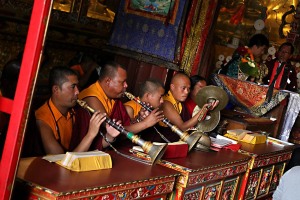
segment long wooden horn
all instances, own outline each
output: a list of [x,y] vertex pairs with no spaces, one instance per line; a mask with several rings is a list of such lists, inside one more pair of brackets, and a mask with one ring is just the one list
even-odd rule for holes
[[[105,122],[109,124],[109,125],[113,127],[121,133],[123,134],[134,143],[140,146],[141,146],[145,153],[146,153],[150,156],[152,164],[155,164],[163,155],[166,150],[167,146],[167,144],[159,145],[155,145],[148,141],[145,141],[138,136],[133,134],[133,133],[126,130],[125,129],[123,126],[117,124],[112,120],[108,117],[106,117]],[[95,111],[93,108],[89,107],[87,103],[84,101],[78,99],[77,102],[80,106],[89,111],[92,113],[96,112]]]
[[[194,147],[202,135],[203,134],[197,131],[193,131],[191,134],[182,131],[174,125],[166,118],[165,118],[161,121],[164,123],[169,127],[170,127],[172,131],[178,135],[179,135],[180,139],[185,142],[189,145],[189,151]],[[131,93],[127,92],[125,92],[126,97],[130,99],[131,100],[133,100],[139,104],[148,111],[150,112],[154,109],[148,106],[133,95]]]

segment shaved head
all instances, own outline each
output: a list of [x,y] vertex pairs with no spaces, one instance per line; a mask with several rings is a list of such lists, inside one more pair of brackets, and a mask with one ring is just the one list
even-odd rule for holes
[[182,102],[186,100],[190,91],[191,84],[190,82],[190,78],[186,75],[182,73],[178,73],[174,75],[171,81],[170,88],[170,90],[172,94],[176,101]]
[[185,74],[181,73],[178,73],[174,75],[171,80],[171,84],[173,84],[179,81],[186,80],[188,80],[190,83],[190,81],[189,77]]

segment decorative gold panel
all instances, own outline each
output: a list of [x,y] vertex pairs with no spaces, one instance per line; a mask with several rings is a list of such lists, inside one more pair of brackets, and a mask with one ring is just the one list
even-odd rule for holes
[[[279,32],[279,28],[282,22],[281,21],[282,17],[286,12],[291,10],[290,6],[293,5],[296,7],[298,1],[294,0],[271,0],[273,1],[265,0],[226,0],[221,2],[222,3],[219,15],[217,21],[215,33],[217,40],[217,44],[226,46],[228,44],[232,43],[232,40],[234,37],[239,39],[241,45],[247,45],[248,41],[251,36],[257,32],[254,26],[254,22],[259,19],[263,20],[265,23],[265,28],[261,32],[265,34],[269,37],[271,44],[277,46],[284,42],[285,42],[285,38],[280,38]],[[289,23],[291,23],[293,19],[293,14],[286,16],[286,20],[287,24],[283,27],[283,33],[286,37],[288,31],[291,29]]]
[[108,8],[106,4],[105,6],[105,0],[90,0],[89,3],[89,5],[87,13],[87,17],[88,17],[105,21],[112,22],[113,22],[115,16],[115,12]]
[[71,12],[74,5],[74,1],[76,0],[54,0],[53,5],[53,9],[58,10],[64,12],[70,13]]

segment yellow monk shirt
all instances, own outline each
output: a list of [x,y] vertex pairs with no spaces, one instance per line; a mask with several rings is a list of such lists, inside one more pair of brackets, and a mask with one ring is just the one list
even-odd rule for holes
[[67,117],[63,116],[55,106],[52,101],[50,98],[46,103],[39,108],[35,113],[36,120],[40,120],[47,124],[52,130],[56,139],[59,141],[59,139],[61,144],[65,149],[69,149],[69,147],[71,139],[73,126],[73,123],[75,123],[75,120],[73,116],[74,112],[68,112]]
[[172,91],[168,91],[168,93],[164,95],[163,99],[165,100],[163,101],[169,101],[174,107],[178,112],[180,114],[182,110],[182,104],[180,102],[176,101],[171,92]]
[[124,102],[124,106],[128,106],[132,108],[134,113],[134,118],[138,115],[140,110],[141,110],[142,106],[133,100],[129,101],[125,103]]
[[113,99],[109,99],[106,95],[98,81],[95,82],[95,83],[91,85],[87,88],[80,92],[80,93],[78,97],[79,99],[83,99],[87,97],[96,97],[103,105],[108,115],[110,116],[112,112],[115,101]]
[[[171,92],[172,91],[168,91],[168,93],[163,96],[164,101],[169,101],[178,112],[180,114],[182,110],[182,104],[180,102],[176,101]],[[159,125],[166,127],[168,126],[166,125],[162,122],[160,120]]]

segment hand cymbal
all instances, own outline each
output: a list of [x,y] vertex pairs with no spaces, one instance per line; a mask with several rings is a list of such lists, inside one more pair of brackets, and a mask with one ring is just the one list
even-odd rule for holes
[[221,88],[217,86],[209,85],[211,86],[205,86],[204,88],[200,89],[196,96],[196,102],[199,107],[202,108],[203,106],[211,101],[215,100],[219,100],[219,104],[214,108],[215,109],[209,112],[221,111],[227,104],[229,99],[227,93]]
[[206,116],[203,121],[198,122],[197,126],[196,127],[197,130],[203,132],[209,132],[215,129],[218,124],[219,124],[220,118],[220,111],[215,111],[217,112],[208,112]]

